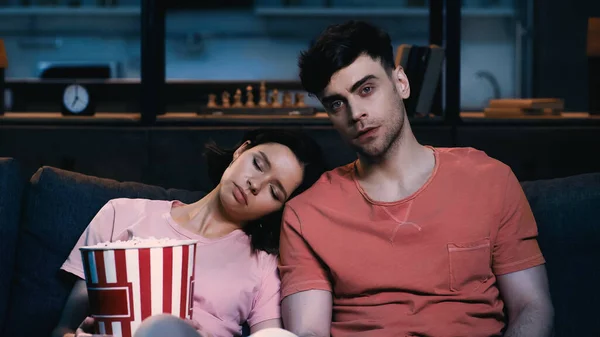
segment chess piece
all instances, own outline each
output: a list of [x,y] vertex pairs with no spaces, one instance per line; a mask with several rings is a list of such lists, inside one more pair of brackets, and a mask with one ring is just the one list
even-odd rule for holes
[[233,107],[243,107],[242,100],[242,94],[240,89],[237,89],[234,95],[234,102],[232,106]]
[[216,95],[214,94],[209,94],[208,96],[208,100],[207,107],[210,108],[215,108],[217,107],[216,100]]
[[292,99],[292,95],[289,91],[285,91],[283,95],[283,107],[291,107],[293,106]]
[[247,95],[246,107],[255,107],[254,97],[253,93],[253,89],[250,85],[246,87],[246,93],[247,91],[246,97]]
[[230,94],[226,91],[224,91],[222,95],[222,107],[227,108],[231,107],[230,106]]
[[281,103],[279,101],[279,93],[277,89],[273,89],[272,93],[271,94],[271,107],[276,108],[277,108],[281,107]]
[[304,101],[304,95],[301,93],[296,93],[295,96],[295,106],[298,107],[306,107],[306,105]]
[[260,86],[259,95],[259,101],[258,103],[259,107],[267,107],[268,105],[267,99],[266,86],[264,81],[262,81]]

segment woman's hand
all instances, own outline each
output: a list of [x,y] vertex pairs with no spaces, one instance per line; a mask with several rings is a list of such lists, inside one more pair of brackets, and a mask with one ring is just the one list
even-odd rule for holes
[[[110,335],[94,334],[93,331],[94,321],[94,317],[87,317],[80,325],[76,330],[75,334],[66,334],[62,337],[113,337]],[[199,332],[202,337],[213,337],[212,335],[204,331],[200,325],[195,321],[186,318],[185,322]]]
[[72,334],[63,336],[66,337],[111,337],[111,335],[94,334],[93,331],[94,322],[94,318],[92,317],[88,317],[84,319],[84,320],[77,329],[74,335]]
[[184,320],[184,321],[191,326],[203,337],[213,337],[212,335],[207,332],[205,332],[199,323],[193,320],[187,319]]

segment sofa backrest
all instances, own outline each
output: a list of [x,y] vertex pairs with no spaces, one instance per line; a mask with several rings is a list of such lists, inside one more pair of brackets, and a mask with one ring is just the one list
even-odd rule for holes
[[162,200],[180,200],[187,203],[200,199],[205,193],[179,190],[170,190],[138,183],[122,182],[94,177],[44,166],[32,177],[27,193],[19,237],[15,269],[9,302],[10,310],[7,314],[4,331],[0,331],[0,335],[6,337],[37,336],[48,336],[57,323],[74,280],[60,271],[60,267],[91,220],[103,205],[111,199],[118,198],[142,198]]
[[[121,197],[169,200],[177,199],[186,202],[192,202],[202,197],[204,193],[179,190],[169,190],[154,186],[103,179],[47,167],[42,168],[32,177],[25,202],[10,301],[10,312],[3,305],[2,296],[8,295],[8,287],[2,286],[12,268],[5,268],[3,264],[13,264],[9,254],[14,252],[18,226],[18,195],[22,188],[18,183],[18,170],[15,161],[0,159],[0,188],[15,191],[10,193],[0,193],[0,233],[3,241],[0,247],[0,267],[3,272],[0,276],[0,336],[12,337],[29,336],[47,336],[56,324],[73,282],[58,271],[84,229],[96,213],[108,200]],[[595,246],[600,240],[600,172],[557,179],[523,182],[522,185],[538,224],[540,246],[546,259],[552,297],[555,308],[555,337],[580,336],[600,336],[600,325],[596,324],[596,307],[600,300],[600,293],[595,291],[595,286],[600,283],[600,251]],[[2,317],[6,317],[4,331],[1,324]],[[13,240],[4,239],[12,234]]]
[[522,186],[530,204],[538,225],[539,236],[538,241],[545,257],[551,293],[555,311],[555,337],[584,336],[600,336],[600,326],[597,320],[598,306],[600,295],[596,288],[600,283],[600,250],[597,246],[600,241],[600,173],[592,173],[557,179],[523,182]]
[[22,191],[25,183],[20,173],[20,168],[16,160],[9,158],[0,158],[0,240],[2,240],[0,246],[0,332],[3,330],[4,322],[8,308],[8,299],[11,281],[13,274],[15,256],[19,225],[20,210]]

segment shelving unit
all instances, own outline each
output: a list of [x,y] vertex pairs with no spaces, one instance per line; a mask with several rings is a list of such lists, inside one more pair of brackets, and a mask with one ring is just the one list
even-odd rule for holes
[[[396,7],[392,8],[371,8],[341,7],[329,8],[313,7],[315,8],[305,7],[298,8],[290,7],[286,8],[278,7],[256,7],[254,11],[255,15],[262,17],[342,17],[350,16],[367,17],[429,17],[429,12],[427,8]],[[125,7],[47,7],[36,6],[32,7],[8,7],[0,8],[0,17],[14,17],[19,16],[23,17],[36,16],[139,16],[141,11],[140,7],[127,6]],[[516,16],[513,8],[466,8],[462,10],[462,15],[466,17],[504,17],[508,18]]]
[[87,7],[9,7],[0,8],[0,17],[24,17],[47,16],[105,16],[109,17],[122,16],[139,16],[141,12],[141,7],[90,7],[92,6]]
[[[391,8],[363,8],[349,7],[345,8],[339,7],[331,8],[313,7],[315,8],[305,7],[299,8],[289,7],[285,8],[277,7],[257,7],[254,12],[257,16],[266,17],[348,17],[400,17],[404,16],[409,17],[429,17],[429,10],[426,8],[395,7]],[[510,18],[515,16],[515,11],[511,8],[467,8],[462,10],[462,16],[467,17],[491,17]]]

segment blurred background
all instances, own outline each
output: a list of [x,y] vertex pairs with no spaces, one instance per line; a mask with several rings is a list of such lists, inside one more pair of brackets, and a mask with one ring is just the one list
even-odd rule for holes
[[[431,61],[421,70],[433,68],[434,80],[422,97],[428,109],[410,115],[421,142],[437,146],[474,146],[509,164],[521,179],[549,178],[600,170],[600,156],[592,156],[600,146],[598,109],[597,56],[589,50],[590,41],[598,41],[591,29],[594,18],[600,16],[600,2],[545,0],[465,0],[461,1],[395,0],[176,0],[168,1],[132,0],[0,0],[0,33],[7,60],[2,83],[4,115],[0,116],[0,156],[17,157],[31,173],[45,164],[93,175],[192,189],[206,188],[202,144],[210,138],[233,144],[245,129],[259,126],[307,128],[332,151],[332,165],[344,164],[355,158],[331,128],[319,102],[303,94],[297,75],[297,57],[327,25],[357,18],[372,22],[391,33],[395,50],[402,45],[421,46],[440,45],[444,51],[441,67]],[[276,110],[222,109],[223,92],[227,90],[231,104],[235,103],[237,90],[245,103],[249,85],[258,104],[262,83],[268,101],[275,92],[279,103],[300,93],[307,109]],[[88,92],[92,106],[83,113],[70,111],[64,105],[66,87],[77,82]]]
[[[521,182],[539,227],[539,242],[547,262],[551,291],[556,314],[554,337],[600,336],[597,314],[600,294],[594,288],[600,281],[598,263],[600,171],[600,0],[69,0],[0,0],[0,271],[0,336],[47,336],[56,325],[70,287],[56,273],[87,223],[109,199],[121,197],[196,201],[200,192],[212,189],[203,152],[205,143],[214,141],[223,146],[236,146],[246,131],[259,127],[304,129],[321,144],[331,167],[346,164],[357,158],[332,127],[322,106],[303,91],[298,79],[297,57],[327,25],[354,19],[368,20],[391,33],[396,63],[403,66],[411,83],[411,97],[405,101],[412,129],[419,143],[439,147],[474,147],[509,165]],[[194,191],[163,190],[156,186]]]

